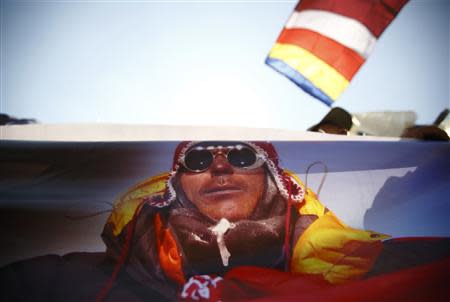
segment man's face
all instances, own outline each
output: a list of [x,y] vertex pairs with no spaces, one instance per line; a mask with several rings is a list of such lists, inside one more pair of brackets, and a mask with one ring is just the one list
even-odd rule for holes
[[228,161],[224,153],[215,153],[215,158],[210,166],[206,171],[200,172],[182,172],[180,176],[181,187],[190,201],[196,205],[200,212],[211,218],[216,219],[226,218],[231,221],[235,221],[248,218],[253,212],[264,191],[265,181],[265,171],[263,166],[251,169],[244,169],[233,167]]

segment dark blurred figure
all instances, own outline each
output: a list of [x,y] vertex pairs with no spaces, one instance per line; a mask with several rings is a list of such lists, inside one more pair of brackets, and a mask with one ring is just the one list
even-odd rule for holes
[[14,125],[33,124],[38,122],[34,119],[20,119],[13,117],[10,116],[6,114],[0,113],[0,125]]
[[343,109],[339,107],[333,107],[327,114],[319,123],[309,128],[308,131],[336,134],[343,135],[347,135],[353,124],[352,121],[352,117],[350,113]]
[[404,138],[413,138],[423,140],[445,141],[449,141],[449,137],[445,131],[434,125],[430,125],[418,126],[417,125],[406,129],[405,130],[401,137]]
[[445,131],[438,127],[445,119],[449,113],[449,109],[446,109],[441,112],[432,125],[416,125],[412,127],[406,129],[400,137],[407,138],[412,138],[424,140],[447,141],[449,141],[449,136]]
[[[333,134],[348,135],[353,125],[351,114],[345,110],[339,107],[333,107],[319,123],[309,128],[308,131],[319,132]],[[432,125],[416,125],[406,128],[400,137],[405,138],[410,138],[423,140],[444,141],[449,141],[449,137],[445,131],[438,127],[445,119],[448,115],[450,111],[446,109],[441,112]],[[371,135],[366,133],[361,133],[361,135]]]

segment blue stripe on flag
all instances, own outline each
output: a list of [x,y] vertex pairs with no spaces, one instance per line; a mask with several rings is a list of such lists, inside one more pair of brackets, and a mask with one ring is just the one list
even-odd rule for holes
[[307,93],[314,97],[318,99],[327,105],[331,107],[333,100],[329,97],[321,90],[314,85],[300,73],[281,60],[267,57],[265,63],[274,69],[278,72],[285,76]]

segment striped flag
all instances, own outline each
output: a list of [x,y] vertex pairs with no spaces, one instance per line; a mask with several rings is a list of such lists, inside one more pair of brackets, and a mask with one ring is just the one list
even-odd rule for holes
[[267,64],[291,80],[305,91],[330,106],[340,96],[356,73],[371,53],[377,40],[399,12],[408,0],[301,0],[286,24],[275,45],[270,52],[266,60]]

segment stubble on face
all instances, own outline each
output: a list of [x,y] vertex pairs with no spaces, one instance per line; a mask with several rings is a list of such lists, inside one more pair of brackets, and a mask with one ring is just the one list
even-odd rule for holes
[[265,171],[263,167],[259,167],[255,169],[248,170],[229,167],[228,171],[217,174],[210,170],[200,173],[183,172],[180,176],[180,183],[184,192],[189,200],[195,205],[201,213],[215,220],[219,220],[224,217],[230,221],[236,221],[249,218],[256,207],[263,194],[265,186]]

